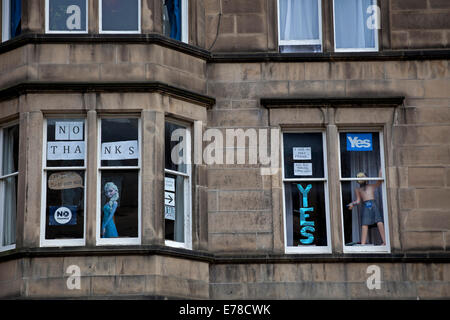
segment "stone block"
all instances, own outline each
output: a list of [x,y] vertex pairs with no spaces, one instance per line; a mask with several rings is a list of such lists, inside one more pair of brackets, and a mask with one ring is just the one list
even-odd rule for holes
[[391,31],[391,43],[392,49],[396,49],[407,48],[408,46],[408,32],[400,31]]
[[216,252],[247,252],[256,251],[256,233],[213,233],[209,232],[209,250]]
[[438,30],[409,30],[408,33],[408,48],[415,49],[437,48],[441,48],[445,46],[445,32]]
[[369,95],[374,96],[398,96],[419,97],[423,97],[425,93],[423,82],[419,80],[405,80],[401,81],[387,80],[368,80],[364,81],[356,80],[346,80],[346,96],[365,96]]
[[428,282],[424,283],[418,283],[417,286],[417,293],[419,298],[422,299],[450,299],[450,284],[449,282],[439,283]]
[[80,289],[69,289],[67,285],[68,277],[61,278],[51,278],[29,279],[25,280],[26,282],[26,298],[49,298],[56,299],[60,298],[81,297],[86,297],[90,295],[90,278],[82,277],[80,279]]
[[114,276],[92,276],[91,279],[91,284],[92,288],[91,291],[93,296],[110,296],[115,295],[116,291],[116,277]]
[[230,300],[250,298],[247,295],[247,285],[234,283],[232,284],[227,283],[223,284],[210,284],[210,299],[217,300]]
[[450,189],[423,189],[416,193],[417,199],[418,208],[431,209],[442,209],[447,210],[450,206]]
[[144,64],[131,64],[127,63],[121,64],[113,64],[105,63],[100,65],[100,80],[105,81],[113,81],[117,82],[122,81],[126,82],[127,81],[142,81],[146,80],[146,68]]
[[448,1],[444,0],[429,0],[428,2],[431,9],[450,9],[450,4]]
[[271,191],[219,191],[219,211],[241,211],[260,210],[271,210]]
[[426,9],[427,7],[427,2],[422,0],[392,0],[391,5],[391,9],[394,10],[409,10]]
[[[43,44],[35,45],[34,52],[33,50],[34,56],[33,62],[41,64],[68,64],[70,61],[70,44],[52,44],[46,43],[48,44]],[[92,61],[87,61],[88,63],[92,63]]]
[[413,61],[384,61],[385,71],[385,79],[417,79],[418,75],[418,64],[421,62]]
[[246,14],[244,15],[236,15],[236,20],[237,32],[238,34],[247,33],[264,33],[266,29],[266,17],[265,15],[255,14]]
[[445,125],[439,126],[436,125],[432,126],[413,126],[409,125],[407,126],[398,126],[394,127],[395,142],[397,145],[408,144],[427,145],[446,144],[448,141],[448,137],[450,134],[450,127]]
[[4,52],[0,54],[0,72],[4,72],[8,70],[14,69],[27,63],[27,50],[28,50],[26,46],[22,47],[21,47],[8,51]]
[[425,29],[450,29],[450,22],[448,18],[448,13],[443,12],[421,13],[416,12],[407,14],[401,13],[393,13],[391,20],[391,26],[393,30],[407,30],[416,29],[420,30]]
[[259,169],[211,169],[207,171],[208,177],[208,186],[214,189],[227,190],[254,189],[263,189],[263,176],[261,176]]
[[410,187],[432,187],[445,186],[445,168],[423,167],[409,167],[408,170],[408,179]]
[[18,280],[4,281],[0,281],[0,299],[16,299],[21,298],[22,292],[23,281],[24,280],[20,279]]
[[417,292],[415,283],[409,282],[385,281],[381,283],[381,289],[376,289],[370,290],[367,286],[366,282],[360,283],[354,283],[348,284],[349,299],[365,300],[370,299],[372,300],[377,299],[416,299],[417,297],[416,291]]
[[222,232],[268,232],[272,231],[272,216],[270,212],[217,212],[219,213],[210,214],[208,219],[209,225],[209,231],[213,233]]
[[311,124],[322,125],[325,121],[323,112],[317,108],[292,108],[280,109],[276,108],[278,109],[269,110],[270,114],[270,125],[285,125],[290,124],[294,125],[307,124]]
[[261,64],[262,74],[262,80],[275,80],[284,81],[282,80],[298,81],[305,80],[305,63],[289,63],[270,62]]
[[413,282],[422,281],[429,281],[433,282],[444,281],[444,264],[426,263],[405,263],[405,269],[406,281],[415,281]]
[[71,274],[66,274],[66,268],[64,268],[64,258],[32,258],[30,261],[30,278],[34,279],[45,278],[49,278],[69,276]]
[[99,65],[53,65],[50,64],[46,65],[39,65],[38,69],[39,75],[39,80],[46,81],[75,81],[79,82],[84,81],[94,81],[99,80],[100,74],[99,69],[100,71]]
[[310,97],[318,97],[322,98],[327,97],[342,97],[346,95],[346,80],[335,80],[331,81],[317,80],[310,81],[308,80],[304,81],[289,81],[289,95],[292,97],[301,97],[305,96]]
[[2,283],[0,286],[4,286],[3,282],[11,281],[19,279],[20,275],[18,271],[19,267],[19,264],[17,260],[11,260],[9,261],[4,261],[0,263],[0,283]]
[[222,3],[223,14],[240,14],[259,13],[264,11],[265,5],[265,0],[224,0]]
[[444,250],[444,239],[443,232],[430,232],[432,231],[422,232],[411,231],[409,232],[404,232],[401,234],[401,238],[403,250],[407,251],[412,250]]
[[219,63],[217,64],[209,65],[207,74],[209,80],[220,82],[231,82],[250,81],[261,80],[261,65],[258,63]]
[[[219,34],[219,35],[212,49],[211,50],[215,52],[259,52],[266,51],[268,42],[267,35],[262,33],[260,34]],[[211,45],[208,42],[208,49]]]
[[450,149],[443,146],[409,146],[407,147],[399,147],[396,152],[399,158],[400,164],[405,165],[444,165],[450,162]]
[[404,230],[413,231],[450,231],[450,210],[412,210],[405,215]]
[[[245,128],[244,131],[248,130],[248,127],[254,127],[267,126],[267,110],[263,109],[249,109],[245,110],[239,110],[239,117],[236,117],[235,113],[228,110],[212,110],[208,112],[208,127],[227,127],[231,129],[233,127],[241,128]],[[226,142],[224,135],[224,143]]]
[[70,63],[77,64],[102,63],[116,63],[116,46],[112,44],[86,44],[78,43],[70,45],[70,52],[69,59]]
[[450,81],[448,80],[427,80],[429,81],[424,81],[424,97],[429,98],[450,98]]
[[144,293],[145,285],[145,276],[138,276],[122,275],[120,276],[116,276],[115,282],[115,286],[114,295],[141,295]]

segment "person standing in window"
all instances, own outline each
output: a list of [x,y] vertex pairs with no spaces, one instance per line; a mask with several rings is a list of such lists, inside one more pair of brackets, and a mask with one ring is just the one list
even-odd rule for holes
[[[382,185],[382,181],[378,181],[373,184],[369,184],[364,180],[357,180],[360,187],[355,189],[356,200],[347,205],[349,210],[352,210],[355,204],[358,205],[362,202],[362,206],[361,217],[362,221],[361,244],[364,245],[366,244],[368,232],[368,226],[376,224],[383,242],[382,245],[386,245],[384,228],[383,217],[376,203],[375,198],[375,192],[378,187]],[[357,178],[367,178],[366,174],[362,172],[357,173]],[[380,177],[381,175],[381,169],[380,171]]]

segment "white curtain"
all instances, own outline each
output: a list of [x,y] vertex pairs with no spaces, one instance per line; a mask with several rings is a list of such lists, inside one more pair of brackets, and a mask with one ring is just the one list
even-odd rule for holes
[[375,30],[369,29],[367,26],[367,21],[370,16],[367,12],[368,7],[376,3],[374,0],[334,0],[335,20],[335,33],[336,49],[352,48],[375,48]]
[[[10,245],[15,243],[16,217],[16,203],[17,205],[16,197],[17,175],[3,180],[4,192],[4,199],[3,210],[4,214],[3,229],[3,246]],[[3,153],[3,166],[2,171],[4,175],[17,172],[14,156],[14,147],[18,134],[18,126],[17,126],[4,130]]]
[[279,0],[280,24],[280,40],[319,40],[319,23],[318,0]]

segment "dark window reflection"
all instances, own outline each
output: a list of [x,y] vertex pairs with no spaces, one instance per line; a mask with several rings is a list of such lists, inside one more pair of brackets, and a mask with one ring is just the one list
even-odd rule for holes
[[[101,160],[101,166],[138,166],[139,164],[138,159],[140,151],[139,150],[138,135],[139,137],[138,129],[139,127],[137,118],[132,118],[128,119],[102,119],[101,124],[101,155],[102,159],[106,156],[111,157],[108,159],[115,158],[115,160]],[[127,144],[120,143],[126,141],[129,143]],[[113,143],[118,142],[118,145]]]
[[139,0],[102,0],[102,27],[103,31],[139,31]]

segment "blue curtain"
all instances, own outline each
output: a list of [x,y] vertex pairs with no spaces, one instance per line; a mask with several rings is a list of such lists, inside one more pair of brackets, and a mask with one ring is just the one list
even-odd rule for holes
[[166,0],[166,5],[168,13],[170,25],[170,37],[175,39],[181,41],[181,0]]
[[10,11],[11,15],[10,24],[11,28],[10,32],[11,34],[11,38],[18,36],[21,32],[21,0],[11,0],[11,4]]

